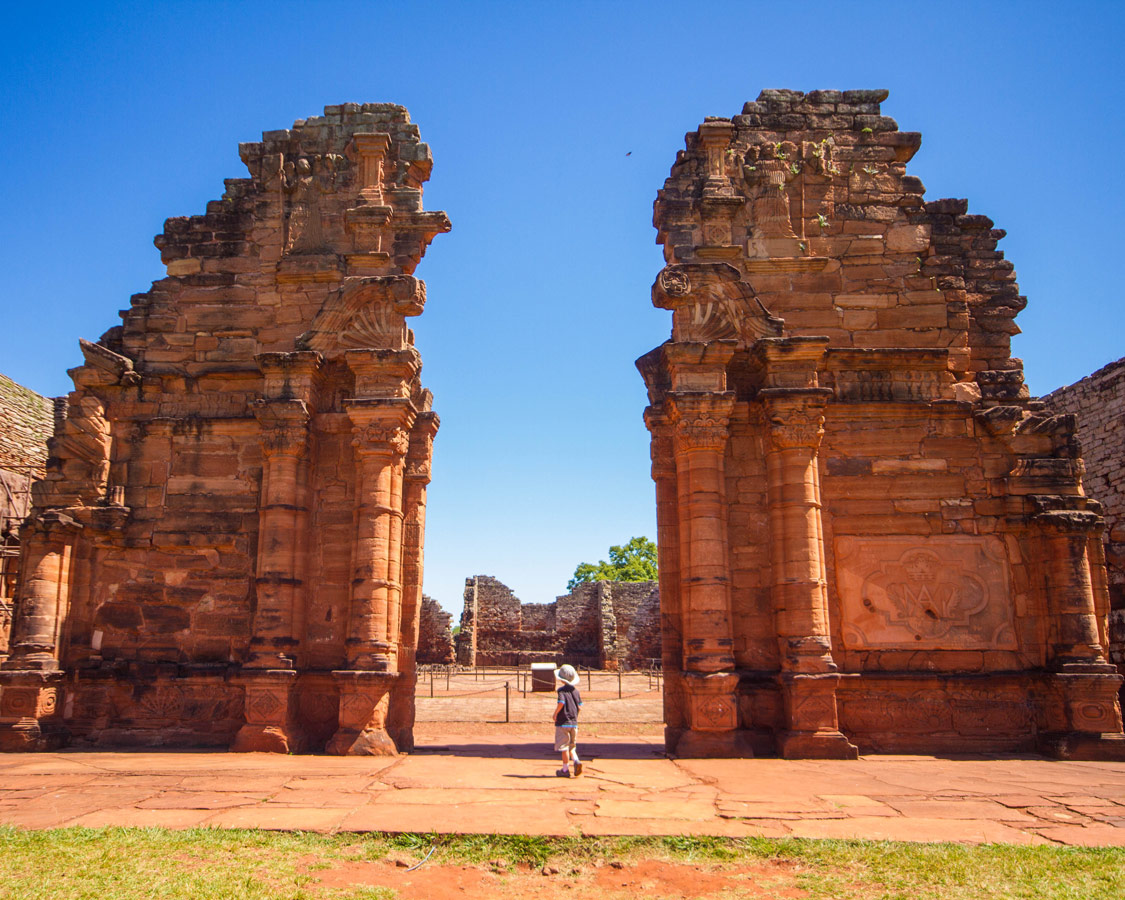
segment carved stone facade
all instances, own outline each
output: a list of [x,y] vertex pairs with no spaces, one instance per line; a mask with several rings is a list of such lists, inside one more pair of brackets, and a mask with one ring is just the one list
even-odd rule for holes
[[1051,410],[1077,415],[1085,473],[1084,480],[1087,492],[1102,504],[1106,523],[1104,535],[1111,608],[1109,619],[1110,658],[1125,675],[1125,358],[1102,368],[1072,385],[1058,389],[1042,398]]
[[47,440],[53,428],[54,402],[0,374],[0,662],[7,659],[14,600],[19,574],[20,531],[30,510],[31,484],[44,476],[47,455]]
[[640,669],[661,658],[658,585],[653,582],[593,582],[578,585],[570,594],[560,596],[550,604],[523,603],[506,585],[489,575],[467,578],[459,634],[455,637],[458,664],[518,666],[536,662],[568,663],[601,670]]
[[81,341],[84,363],[70,372],[75,386],[51,439],[46,478],[36,486],[9,658],[0,671],[0,747],[47,748],[69,739],[98,744],[231,746],[238,750],[391,753],[412,748],[414,666],[421,598],[423,538],[432,441],[439,423],[420,379],[421,359],[405,319],[422,313],[426,287],[412,274],[431,240],[451,227],[445,213],[422,211],[422,186],[431,172],[431,155],[403,107],[390,104],[345,104],[239,147],[251,177],[226,180],[226,193],[199,216],[169,219],[155,242],[169,273],[121,314],[123,322],[95,343]]
[[880,113],[886,91],[767,91],[732,119],[708,118],[688,139],[653,207],[666,264],[651,290],[654,306],[672,311],[672,338],[637,362],[646,383],[657,504],[667,747],[680,755],[780,754],[787,757],[854,757],[859,750],[913,752],[1048,750],[1057,754],[1123,755],[1118,675],[1106,658],[1108,597],[1101,548],[1102,508],[1084,494],[1074,416],[1057,414],[1027,395],[1020,361],[1009,356],[1015,316],[1024,306],[1011,265],[995,247],[1004,234],[960,200],[924,201],[922,182],[905,171],[921,140]]

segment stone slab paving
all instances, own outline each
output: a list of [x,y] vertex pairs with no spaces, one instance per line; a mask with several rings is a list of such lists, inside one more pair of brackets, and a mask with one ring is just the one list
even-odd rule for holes
[[1032,757],[947,759],[921,756],[866,756],[857,761],[673,760],[665,758],[657,734],[591,738],[583,743],[587,770],[581,778],[562,779],[553,775],[558,761],[540,735],[442,732],[432,725],[417,753],[393,759],[200,752],[66,752],[0,755],[0,823],[32,828],[121,825],[184,828],[200,826],[324,831],[410,831],[557,834],[689,834],[1125,846],[1125,763],[1065,762]]

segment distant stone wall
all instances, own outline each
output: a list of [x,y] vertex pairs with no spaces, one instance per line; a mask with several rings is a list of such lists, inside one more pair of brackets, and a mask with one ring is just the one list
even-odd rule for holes
[[419,632],[419,642],[416,659],[419,664],[444,665],[452,663],[455,658],[453,637],[451,631],[452,614],[447,612],[433,599],[428,596],[423,595],[420,613]]
[[1103,504],[1106,523],[1106,558],[1111,606],[1109,621],[1110,652],[1114,662],[1125,672],[1125,357],[1104,367],[1075,383],[1058,389],[1042,398],[1054,411],[1074,414],[1078,421],[1078,433],[1085,465],[1084,487],[1087,494]]
[[557,597],[553,604],[521,603],[508,587],[491,576],[476,576],[466,580],[461,629],[456,638],[457,660],[461,665],[523,665],[533,662],[562,662],[602,669],[639,668],[661,656],[660,610],[658,583],[601,582],[580,584],[572,593]]

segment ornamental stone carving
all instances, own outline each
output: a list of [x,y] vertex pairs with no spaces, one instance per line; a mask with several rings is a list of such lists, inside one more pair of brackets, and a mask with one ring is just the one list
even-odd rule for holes
[[357,429],[352,445],[362,452],[372,453],[387,452],[400,457],[405,456],[410,446],[409,434],[405,429],[399,426],[390,426],[375,424],[369,424]]

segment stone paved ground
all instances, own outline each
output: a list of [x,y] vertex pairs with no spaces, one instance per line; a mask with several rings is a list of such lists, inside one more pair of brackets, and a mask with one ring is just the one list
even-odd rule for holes
[[612,726],[591,726],[582,744],[588,762],[582,778],[565,780],[553,775],[557,763],[538,725],[433,724],[418,726],[419,753],[392,759],[195,752],[69,752],[0,755],[0,823],[36,828],[76,825],[207,826],[306,830],[478,832],[549,834],[705,834],[1069,844],[1125,846],[1125,763],[1059,762],[1029,756],[995,760],[870,755],[857,761],[671,760],[664,758],[657,726],[624,726],[628,734],[609,735]]

